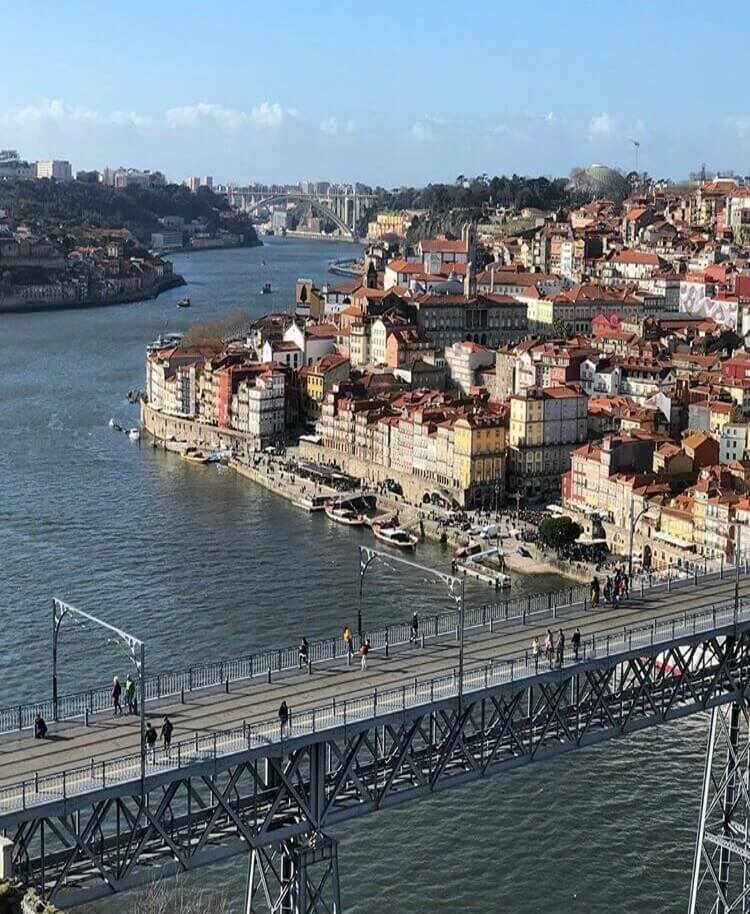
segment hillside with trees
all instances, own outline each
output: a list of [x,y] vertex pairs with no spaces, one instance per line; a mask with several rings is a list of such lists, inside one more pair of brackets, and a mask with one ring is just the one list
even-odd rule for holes
[[143,242],[149,243],[151,232],[160,230],[159,218],[170,216],[181,216],[187,222],[205,217],[210,232],[220,229],[243,235],[247,245],[260,243],[250,220],[233,212],[225,198],[204,187],[193,193],[185,186],[172,184],[147,188],[137,187],[118,188],[76,181],[60,183],[44,179],[0,181],[0,209],[16,222],[31,222],[40,234],[59,233],[61,222],[69,232],[79,228],[127,228]]

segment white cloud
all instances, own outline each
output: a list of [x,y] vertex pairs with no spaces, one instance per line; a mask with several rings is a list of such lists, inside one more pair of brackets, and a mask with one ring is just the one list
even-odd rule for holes
[[338,132],[338,123],[335,117],[331,116],[320,121],[319,128],[322,133],[329,136],[335,136]]
[[606,112],[602,112],[601,114],[593,116],[589,122],[588,131],[589,135],[593,137],[605,137],[610,136],[615,132],[617,125],[616,120]]
[[252,122],[260,126],[269,127],[275,127],[280,126],[284,119],[285,113],[281,106],[278,102],[271,102],[264,101],[259,105],[252,108],[250,115]]
[[119,111],[103,112],[80,105],[70,105],[60,100],[43,99],[40,103],[6,111],[0,117],[0,122],[22,126],[52,122],[62,124],[67,122],[76,123],[86,122],[96,124],[109,124],[141,128],[149,126],[152,122],[151,118],[132,111]]
[[744,139],[750,136],[750,114],[741,114],[739,115],[730,115],[726,120],[726,125],[734,130],[741,139]]
[[194,125],[208,120],[225,129],[235,130],[247,124],[262,127],[279,127],[284,120],[285,112],[279,103],[264,101],[247,112],[213,103],[199,103],[171,108],[165,112],[166,125],[172,128]]

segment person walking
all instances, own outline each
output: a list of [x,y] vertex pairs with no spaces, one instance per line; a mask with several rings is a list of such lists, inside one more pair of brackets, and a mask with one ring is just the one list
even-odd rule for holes
[[612,587],[610,578],[611,577],[607,576],[605,582],[603,593],[605,603],[609,603],[611,598],[611,591]]
[[128,713],[131,714],[137,713],[137,702],[135,696],[135,683],[130,674],[128,672],[124,687],[124,691]]
[[280,732],[282,739],[285,735],[289,724],[290,712],[286,701],[282,700],[281,704],[278,711],[278,716],[280,724]]
[[343,638],[345,646],[347,659],[347,665],[350,666],[351,664],[354,651],[353,646],[353,634],[349,626],[345,626],[343,633]]
[[152,763],[156,764],[156,751],[157,733],[150,721],[146,723],[145,737],[147,752],[151,757]]
[[167,714],[163,719],[163,723],[161,729],[161,736],[163,743],[163,748],[167,757],[170,757],[170,750],[173,731],[174,727]]
[[579,657],[579,653],[581,637],[580,629],[577,626],[571,638],[571,644],[573,652],[573,657],[576,662]]
[[553,635],[552,634],[551,629],[548,629],[546,634],[545,641],[544,652],[545,650],[545,656],[549,663],[550,667],[552,666],[553,655],[554,651]]
[[417,641],[419,624],[418,613],[414,610],[412,617],[411,624],[410,639],[410,643],[416,643]]
[[564,633],[562,629],[560,629],[558,634],[558,638],[556,647],[557,661],[557,666],[562,667],[564,659],[565,637]]
[[309,652],[309,647],[307,639],[303,636],[298,649],[299,669],[308,664]]
[[367,670],[367,660],[370,648],[368,640],[363,640],[360,646],[359,651],[360,656],[361,660],[361,671],[363,672]]
[[531,647],[531,651],[534,662],[535,670],[538,670],[538,663],[540,652],[540,648],[538,636],[534,636],[532,640]]
[[114,676],[111,691],[111,697],[113,708],[113,714],[115,717],[118,713],[122,714],[122,707],[121,703],[122,687],[117,676]]
[[596,607],[599,603],[600,591],[599,581],[597,577],[594,577],[591,583],[591,603],[592,607]]

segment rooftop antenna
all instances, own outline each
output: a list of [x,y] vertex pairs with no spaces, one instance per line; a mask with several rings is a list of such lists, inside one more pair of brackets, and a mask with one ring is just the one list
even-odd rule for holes
[[639,150],[641,145],[640,141],[634,139],[630,139],[630,142],[634,145],[635,161],[635,170],[636,174],[639,174]]

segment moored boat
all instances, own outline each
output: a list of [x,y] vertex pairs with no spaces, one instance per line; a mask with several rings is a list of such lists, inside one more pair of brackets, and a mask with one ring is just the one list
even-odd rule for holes
[[362,526],[364,522],[363,516],[355,511],[349,506],[332,502],[327,502],[325,506],[325,514],[332,520],[339,523],[350,526]]
[[270,282],[265,282],[267,283],[264,283],[261,289],[261,294],[271,294],[273,290]]
[[139,428],[132,428],[128,430],[128,436],[131,440],[135,441],[140,439],[141,433]]
[[186,308],[191,307],[191,301],[189,297],[185,297],[180,299],[177,303],[177,308]]
[[373,533],[376,538],[397,548],[406,549],[414,549],[418,541],[418,536],[409,533],[402,528],[392,524],[374,523],[372,526]]
[[209,457],[194,448],[189,448],[180,456],[188,462],[199,464],[205,464],[209,462]]

